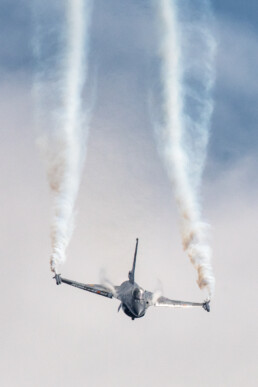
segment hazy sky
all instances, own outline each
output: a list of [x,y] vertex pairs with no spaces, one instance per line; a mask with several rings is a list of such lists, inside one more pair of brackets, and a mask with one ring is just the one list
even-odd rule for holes
[[[253,1],[213,1],[218,52],[216,61],[217,77],[214,93],[215,102],[208,156],[202,188],[204,216],[211,225],[211,240],[216,281],[216,291],[209,314],[201,310],[151,309],[143,319],[132,321],[121,312],[117,315],[118,301],[95,296],[67,286],[56,287],[49,269],[50,244],[49,229],[51,202],[44,167],[35,143],[36,136],[32,90],[33,78],[38,65],[33,57],[33,51],[37,17],[42,19],[50,35],[59,25],[63,1],[30,2],[14,0],[1,0],[0,5],[0,116],[1,214],[0,219],[2,276],[0,285],[2,313],[0,319],[0,385],[10,387],[31,386],[124,386],[229,387],[256,386],[258,377],[257,366],[257,301],[258,159],[257,155],[258,137],[257,127],[258,5]],[[150,98],[158,83],[155,23],[150,0],[95,0],[92,20],[90,58],[90,96],[85,96],[85,102],[94,101],[86,161],[77,204],[76,228],[68,252],[68,259],[61,272],[65,277],[87,283],[98,283],[103,270],[113,283],[118,284],[125,280],[131,266],[136,236],[140,239],[136,279],[143,287],[151,291],[161,288],[166,296],[175,299],[199,301],[203,296],[196,283],[196,273],[182,249],[173,192],[157,150],[151,116]],[[45,50],[56,50],[50,38]]]

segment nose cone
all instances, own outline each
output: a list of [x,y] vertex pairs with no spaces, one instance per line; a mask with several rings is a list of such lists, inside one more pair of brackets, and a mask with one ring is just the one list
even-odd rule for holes
[[145,302],[141,301],[136,301],[138,302],[134,302],[134,306],[133,308],[136,316],[139,317],[143,316],[145,313]]

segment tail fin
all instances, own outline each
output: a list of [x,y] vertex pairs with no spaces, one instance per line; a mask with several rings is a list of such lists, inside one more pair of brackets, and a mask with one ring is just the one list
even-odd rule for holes
[[136,264],[136,260],[138,245],[138,237],[136,240],[136,244],[134,258],[132,270],[130,271],[128,277],[129,275],[129,280],[133,285],[134,281],[135,269]]

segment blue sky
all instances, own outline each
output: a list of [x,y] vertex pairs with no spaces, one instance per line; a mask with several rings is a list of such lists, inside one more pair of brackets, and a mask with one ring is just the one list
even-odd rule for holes
[[[213,117],[209,156],[224,165],[246,156],[251,152],[255,152],[257,145],[256,123],[257,117],[256,103],[257,91],[255,80],[257,64],[257,6],[254,1],[246,4],[241,1],[232,2],[217,2],[213,4],[215,14],[217,39],[219,43],[217,62],[217,81],[214,94],[215,98],[215,111]],[[94,11],[94,20],[92,28],[92,39],[91,52],[94,59],[94,66],[99,69],[98,90],[102,89],[103,65],[108,79],[113,74],[123,72],[129,76],[135,77],[138,90],[142,95],[137,98],[137,104],[142,103],[141,99],[147,96],[149,90],[157,80],[152,79],[155,62],[155,48],[153,28],[154,24],[153,16],[149,1],[123,3],[116,1],[108,2],[96,1]],[[1,30],[1,61],[2,77],[12,76],[16,73],[23,72],[26,76],[31,77],[32,71],[36,67],[32,49],[35,26],[34,11],[27,2],[2,1],[0,6]],[[54,29],[52,11],[61,7],[55,5],[49,6],[43,6],[49,28]]]

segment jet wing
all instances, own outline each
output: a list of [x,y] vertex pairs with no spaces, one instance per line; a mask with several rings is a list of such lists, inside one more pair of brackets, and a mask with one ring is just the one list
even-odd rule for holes
[[206,301],[202,303],[191,302],[181,301],[172,300],[162,296],[156,298],[154,294],[150,292],[146,292],[146,297],[150,305],[152,305],[158,307],[181,307],[185,308],[190,307],[203,307],[208,313],[210,310],[210,304],[209,306],[210,301]]
[[55,277],[57,285],[62,284],[60,283],[65,283],[72,286],[100,295],[106,297],[111,298],[116,297],[116,296],[115,292],[108,288],[104,286],[96,284],[85,284],[81,283],[71,280],[63,278],[59,275],[56,274]]

